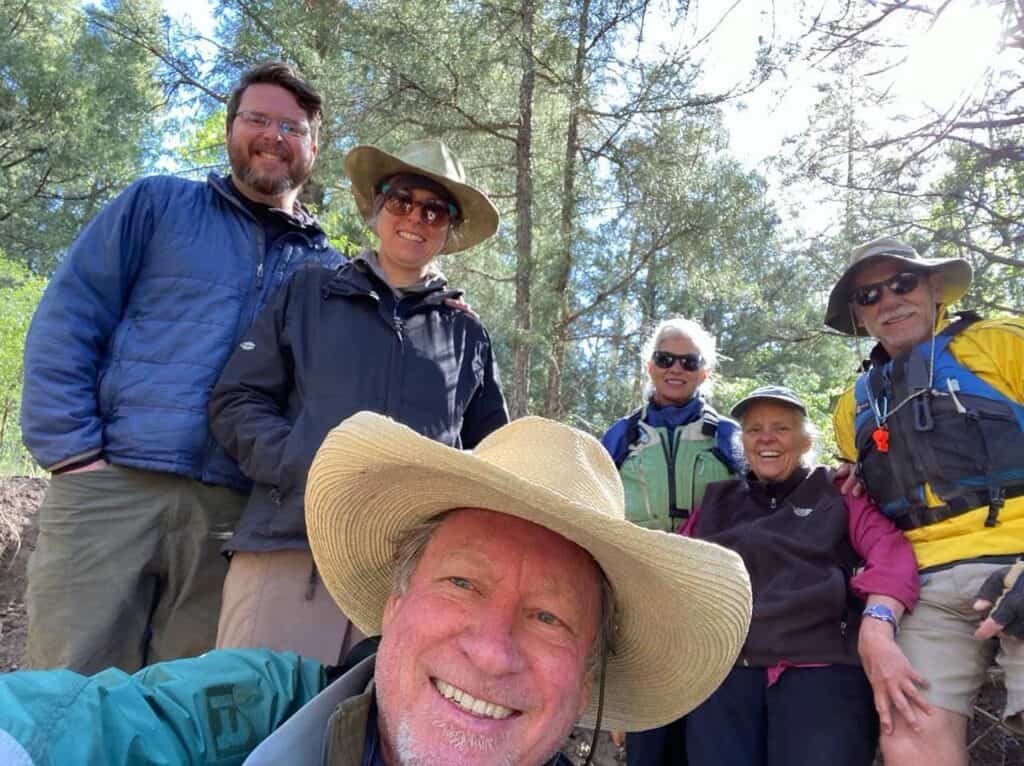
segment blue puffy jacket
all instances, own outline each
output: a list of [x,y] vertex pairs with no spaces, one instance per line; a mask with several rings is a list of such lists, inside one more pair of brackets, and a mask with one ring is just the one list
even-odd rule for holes
[[149,177],[133,184],[87,224],[54,275],[35,314],[26,340],[24,389],[21,418],[24,443],[42,467],[52,470],[102,454],[112,463],[182,475],[208,483],[246,489],[250,483],[212,437],[207,426],[207,400],[224,364],[259,310],[295,270],[307,265],[337,266],[343,261],[316,224],[282,235],[267,247],[263,227],[221,179],[212,175],[203,183],[172,177]]

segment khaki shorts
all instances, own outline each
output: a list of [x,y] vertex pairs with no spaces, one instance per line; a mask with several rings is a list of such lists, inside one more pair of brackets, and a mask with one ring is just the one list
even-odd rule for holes
[[364,638],[341,611],[320,580],[310,552],[299,550],[281,550],[266,552],[237,552],[232,555],[229,571],[224,584],[223,601],[217,633],[217,648],[265,648],[280,651],[291,651],[326,665],[339,665],[353,646]]
[[987,671],[994,659],[1004,669],[1007,697],[1004,718],[1024,710],[1024,641],[1012,638],[995,638],[983,641],[974,638],[973,633],[987,614],[973,609],[976,594],[989,574],[1004,565],[969,563],[922,575],[920,600],[914,611],[903,618],[898,642],[911,664],[931,685],[922,691],[929,702],[944,709],[970,717],[979,690],[986,680]]

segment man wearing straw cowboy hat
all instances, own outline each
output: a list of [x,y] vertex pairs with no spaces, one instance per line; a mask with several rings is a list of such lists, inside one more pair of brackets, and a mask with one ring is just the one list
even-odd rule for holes
[[[971,267],[964,259],[923,259],[911,246],[892,238],[880,238],[853,249],[849,265],[831,292],[825,323],[845,334],[873,336],[878,342],[861,377],[839,400],[834,416],[836,439],[844,457],[857,465],[857,474],[883,510],[904,532],[913,545],[922,577],[921,598],[913,613],[903,618],[897,639],[909,663],[865,669],[870,677],[887,676],[894,713],[893,725],[883,726],[882,749],[887,764],[967,765],[966,728],[972,704],[994,654],[1005,671],[1008,699],[1004,715],[1013,722],[1024,708],[1024,645],[1015,639],[987,640],[998,633],[1020,636],[1024,633],[1024,578],[985,619],[994,600],[1002,594],[1008,566],[1024,549],[1024,323],[1019,319],[981,320],[970,312],[951,319],[946,308],[965,293],[971,281]],[[912,704],[918,685],[932,708]],[[891,614],[869,615],[893,622]]]
[[[567,426],[538,418],[520,419],[490,434],[470,453],[449,448],[379,415],[363,412],[344,422],[329,434],[310,469],[307,494],[309,541],[326,587],[362,632],[382,635],[377,655],[355,666],[266,738],[246,760],[246,765],[394,766],[480,764],[528,766],[560,762],[555,753],[578,719],[591,726],[640,731],[676,719],[708,697],[732,667],[747,632],[751,607],[750,582],[738,556],[718,546],[638,527],[625,520],[622,487],[614,465],[597,440]],[[202,697],[176,690],[175,705]],[[215,661],[216,652],[191,663]]]

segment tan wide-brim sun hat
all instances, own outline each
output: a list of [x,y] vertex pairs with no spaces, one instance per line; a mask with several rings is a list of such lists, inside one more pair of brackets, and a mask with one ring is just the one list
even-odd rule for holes
[[[477,508],[502,512],[540,525],[585,548],[604,571],[617,603],[615,653],[608,656],[602,728],[632,731],[648,729],[676,720],[708,697],[732,668],[746,636],[751,614],[751,589],[746,570],[739,555],[714,544],[642,528],[625,520],[623,490],[615,465],[597,439],[565,425],[535,417],[520,419],[490,434],[471,452],[446,447],[380,415],[361,411],[329,432],[310,469],[305,499],[308,536],[318,571],[341,610],[367,635],[379,634],[383,609],[391,589],[395,542],[403,531],[448,509]],[[596,678],[583,725],[594,725],[599,685]]]
[[848,266],[831,291],[826,312],[824,323],[842,333],[849,335],[863,334],[863,327],[855,325],[854,315],[850,303],[854,277],[859,268],[872,261],[885,258],[902,262],[912,271],[939,272],[943,275],[943,287],[940,303],[947,307],[965,294],[972,280],[972,268],[969,262],[960,258],[927,259],[922,257],[914,248],[894,238],[883,237],[859,245],[851,251]]
[[497,230],[499,222],[498,211],[486,194],[468,183],[462,163],[443,142],[429,139],[411,143],[401,149],[397,155],[392,155],[372,145],[359,145],[349,151],[344,160],[344,172],[351,182],[351,190],[358,209],[365,222],[372,216],[374,196],[380,183],[397,174],[405,173],[423,176],[432,180],[446,189],[459,207],[461,223],[451,231],[442,253],[452,253],[462,251],[491,237]]

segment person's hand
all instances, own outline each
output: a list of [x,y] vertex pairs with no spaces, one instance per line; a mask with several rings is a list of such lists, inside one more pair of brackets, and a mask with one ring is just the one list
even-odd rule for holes
[[99,459],[78,467],[62,472],[67,475],[82,473],[98,470],[106,468],[109,464],[105,459],[99,458]]
[[451,308],[458,310],[470,316],[475,319],[479,320],[479,316],[463,298],[459,297],[460,298],[449,298],[445,299],[444,303]]
[[977,639],[985,639],[1001,634],[1019,639],[1024,638],[1024,578],[1020,577],[1024,569],[1024,560],[1020,559],[1011,566],[998,569],[987,578],[977,594],[974,609],[978,611],[992,610],[974,633]]
[[859,497],[864,494],[865,490],[855,471],[855,464],[847,462],[842,462],[835,470],[834,477],[842,481],[840,488],[841,495],[851,494],[855,497]]
[[614,730],[609,733],[614,744],[618,747],[623,747],[625,743],[626,735],[625,731]]
[[860,627],[858,639],[858,650],[865,673],[872,687],[874,701],[882,731],[888,735],[894,732],[893,707],[914,731],[921,731],[920,715],[931,715],[932,708],[921,692],[921,688],[926,688],[929,684],[911,665],[895,641],[892,626],[886,622],[866,617]]

